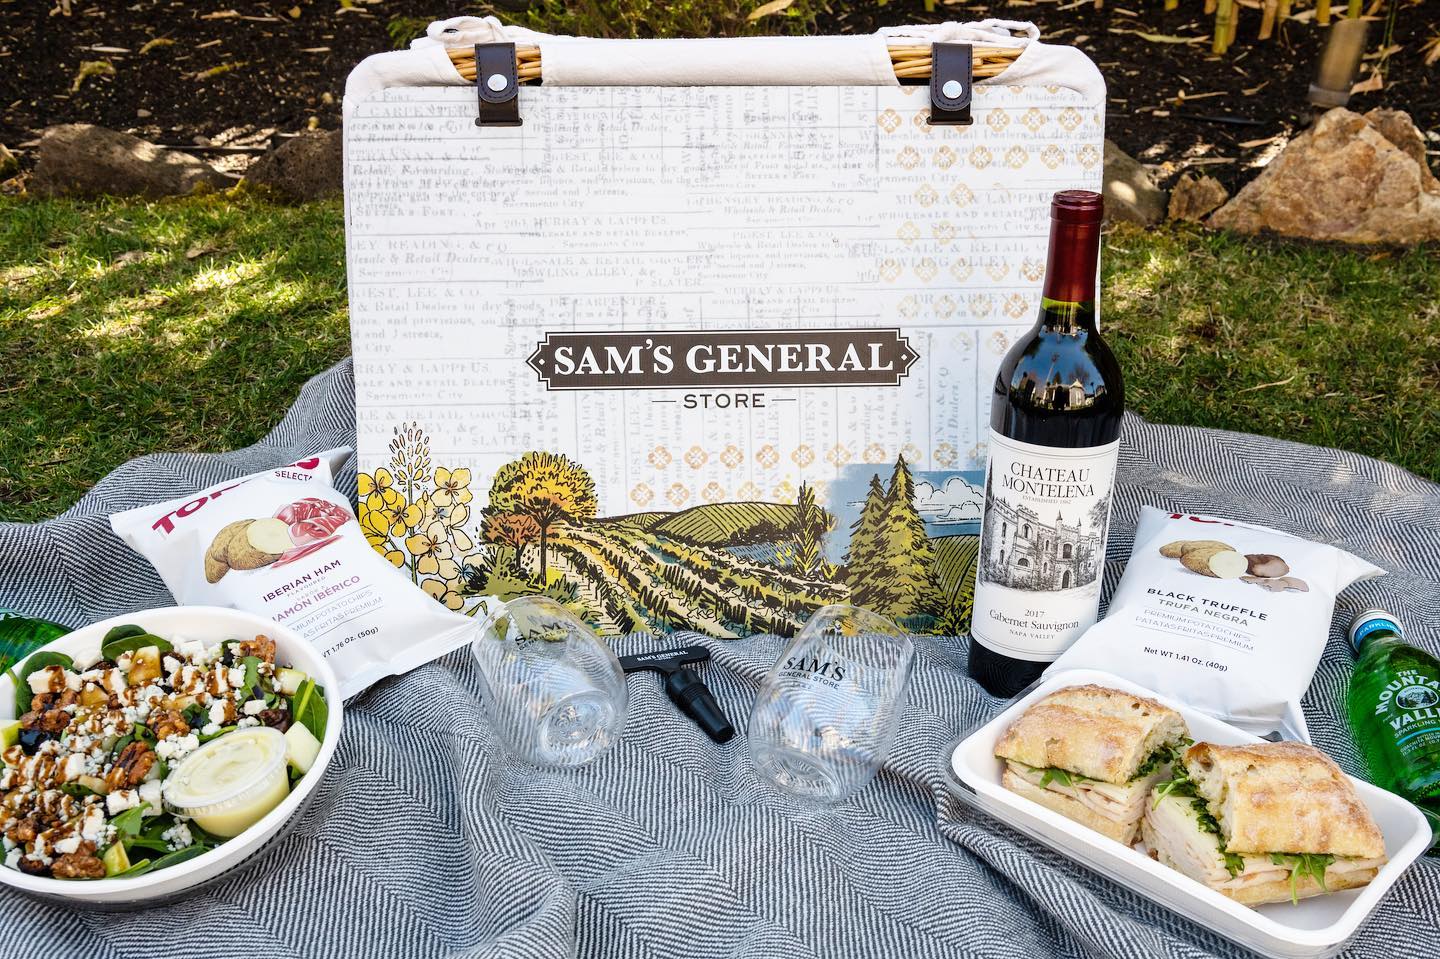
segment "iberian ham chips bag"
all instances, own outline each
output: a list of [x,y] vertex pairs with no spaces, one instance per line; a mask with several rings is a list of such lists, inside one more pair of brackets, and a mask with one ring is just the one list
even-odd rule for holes
[[154,566],[179,604],[229,607],[261,614],[306,636],[330,661],[348,698],[384,676],[403,673],[467,643],[474,621],[439,605],[370,546],[345,495],[333,487],[333,474],[351,452],[341,448],[177,499],[112,515],[111,528]]

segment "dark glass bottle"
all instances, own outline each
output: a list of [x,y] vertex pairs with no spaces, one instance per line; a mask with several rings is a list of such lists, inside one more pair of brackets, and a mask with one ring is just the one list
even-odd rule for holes
[[1054,196],[1046,275],[1038,321],[1006,354],[997,373],[991,411],[990,453],[969,658],[970,674],[995,696],[1011,696],[1028,685],[1096,619],[1124,400],[1123,383],[1118,363],[1096,329],[1095,288],[1103,204],[1101,195],[1088,191],[1061,191]]

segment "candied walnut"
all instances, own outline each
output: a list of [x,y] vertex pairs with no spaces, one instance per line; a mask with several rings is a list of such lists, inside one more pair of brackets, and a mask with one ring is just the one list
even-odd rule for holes
[[77,850],[76,852],[60,856],[52,865],[51,870],[53,877],[59,879],[98,879],[106,876],[103,861],[94,855],[95,847],[90,843],[83,843],[82,846],[90,846],[88,851]]
[[274,665],[276,653],[276,643],[271,639],[263,635],[258,635],[252,640],[242,641],[236,644],[237,648],[237,656],[242,659],[247,656],[255,656],[268,663]]
[[142,783],[157,759],[149,744],[137,741],[129,744],[121,752],[106,777],[106,782],[110,791],[133,788]]
[[38,712],[44,712],[52,710],[62,710],[78,701],[78,693],[74,690],[67,688],[60,692],[41,693],[34,696],[31,706],[32,710]]
[[157,740],[162,740],[172,736],[184,736],[190,732],[190,726],[177,711],[166,709],[152,713],[149,718],[149,724]]
[[5,837],[15,844],[32,843],[38,834],[38,824],[32,816],[24,819],[12,821],[5,831]]
[[64,732],[71,720],[71,715],[63,709],[56,708],[45,710],[33,709],[22,716],[20,720],[21,728],[27,730],[38,730],[51,735],[58,735]]
[[39,859],[32,858],[28,856],[24,856],[19,860],[17,865],[19,870],[30,875],[41,876],[48,876],[52,867]]

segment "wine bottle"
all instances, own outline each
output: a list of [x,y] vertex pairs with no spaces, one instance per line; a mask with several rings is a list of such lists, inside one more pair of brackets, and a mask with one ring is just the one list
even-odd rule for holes
[[1096,328],[1095,291],[1103,200],[1097,192],[1068,190],[1054,194],[1048,260],[1038,321],[1007,353],[998,370],[992,399],[989,449],[968,670],[992,695],[1011,696],[1029,684],[1097,618],[1124,399],[1120,367]]

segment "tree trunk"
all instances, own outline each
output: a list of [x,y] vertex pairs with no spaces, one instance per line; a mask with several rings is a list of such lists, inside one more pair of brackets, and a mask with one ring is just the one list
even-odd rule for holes
[[544,589],[547,584],[547,554],[546,556],[547,545],[546,541],[547,535],[547,526],[543,524],[540,525],[539,546],[539,569],[541,589]]

